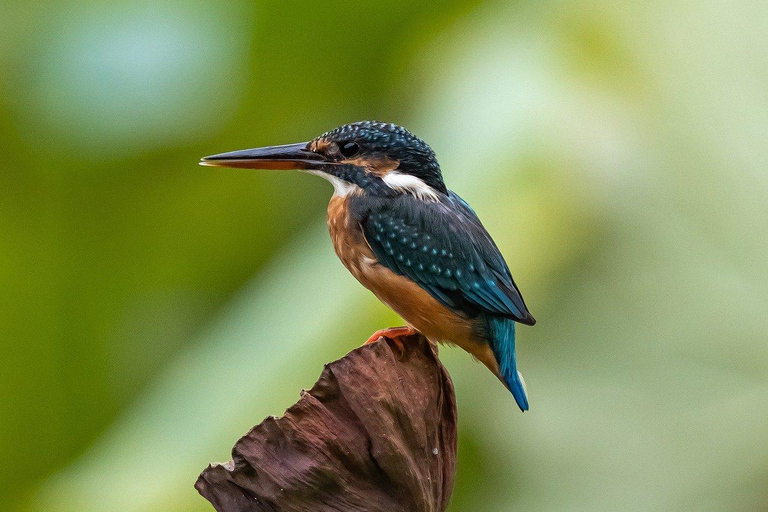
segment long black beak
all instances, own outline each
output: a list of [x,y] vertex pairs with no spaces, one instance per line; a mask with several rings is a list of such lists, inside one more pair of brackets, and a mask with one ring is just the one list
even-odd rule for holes
[[205,166],[228,167],[258,169],[272,169],[279,170],[300,169],[305,170],[318,169],[327,162],[324,157],[309,150],[309,143],[300,143],[243,150],[228,152],[205,157],[201,159],[200,164]]

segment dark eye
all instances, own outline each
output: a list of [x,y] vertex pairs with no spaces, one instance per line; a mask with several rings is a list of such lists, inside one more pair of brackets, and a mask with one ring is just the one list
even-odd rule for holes
[[344,157],[349,158],[353,157],[359,153],[360,149],[359,145],[354,142],[346,142],[344,143],[340,143],[339,148],[340,152]]

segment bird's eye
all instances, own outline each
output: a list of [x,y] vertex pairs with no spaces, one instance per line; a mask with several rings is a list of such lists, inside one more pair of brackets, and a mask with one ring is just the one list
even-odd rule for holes
[[353,157],[359,153],[360,149],[359,145],[354,142],[346,142],[339,145],[339,150],[342,155],[347,158]]

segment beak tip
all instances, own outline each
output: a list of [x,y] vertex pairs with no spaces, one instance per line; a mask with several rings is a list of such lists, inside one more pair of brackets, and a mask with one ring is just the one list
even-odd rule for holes
[[226,166],[226,161],[217,158],[217,155],[202,157],[198,163],[200,166],[211,167],[219,167]]

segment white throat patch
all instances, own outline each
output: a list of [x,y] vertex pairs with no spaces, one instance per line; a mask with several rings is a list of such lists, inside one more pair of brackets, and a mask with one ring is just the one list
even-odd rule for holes
[[393,189],[410,192],[421,200],[430,201],[439,201],[438,192],[419,178],[411,175],[392,170],[382,177],[382,179],[386,185]]
[[307,170],[308,173],[324,178],[332,184],[334,188],[334,196],[339,197],[345,197],[351,194],[357,194],[362,192],[362,189],[357,185],[348,182],[330,174],[321,171],[311,170]]

